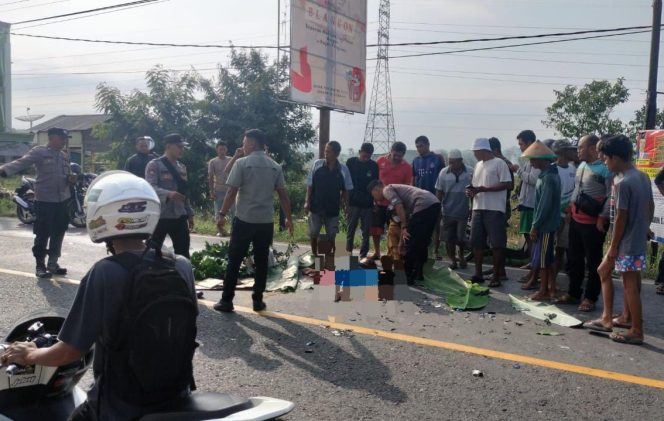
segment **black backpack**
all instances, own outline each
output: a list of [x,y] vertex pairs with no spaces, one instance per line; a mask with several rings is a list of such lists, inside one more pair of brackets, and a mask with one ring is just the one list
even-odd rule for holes
[[118,397],[131,404],[142,406],[165,402],[178,396],[188,387],[194,391],[193,370],[193,357],[196,346],[196,320],[198,313],[197,303],[187,283],[176,269],[174,261],[164,258],[158,253],[155,262],[128,252],[106,258],[119,264],[129,272],[130,281],[125,290],[123,307],[120,318],[110,336],[110,343],[102,343],[104,350],[104,372],[102,376],[102,387],[109,387]]

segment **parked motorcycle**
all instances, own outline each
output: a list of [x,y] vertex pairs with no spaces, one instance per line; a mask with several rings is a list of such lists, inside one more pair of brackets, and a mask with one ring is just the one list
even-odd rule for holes
[[78,228],[86,228],[86,214],[83,205],[85,195],[88,187],[97,176],[96,174],[90,173],[83,173],[80,165],[75,163],[70,164],[72,173],[78,177],[76,183],[71,186],[71,200],[69,206],[69,220],[71,225]]
[[[68,211],[70,224],[78,228],[86,228],[86,214],[83,205],[83,201],[88,187],[98,175],[91,173],[83,173],[79,164],[73,163],[70,165],[72,174],[76,175],[77,179],[75,183],[70,186],[71,192],[71,198]],[[24,224],[30,224],[34,223],[36,218],[35,209],[35,200],[34,187],[35,179],[23,176],[21,185],[15,190],[15,194],[12,199],[16,206],[16,211],[18,219]]]
[[15,190],[15,194],[13,195],[12,200],[16,205],[16,211],[18,219],[24,224],[30,224],[34,223],[36,216],[34,207],[35,201],[34,185],[35,181],[34,179],[23,176],[21,181],[21,185]]
[[[55,421],[66,420],[75,409],[86,400],[87,395],[77,384],[93,362],[93,350],[89,350],[79,361],[61,367],[49,367],[45,366],[23,367],[15,365],[0,368],[0,421],[43,420]],[[247,398],[221,393],[195,392],[187,397],[169,402],[160,411],[141,417],[142,421],[159,420],[166,419],[174,421],[195,420],[258,421],[274,419],[290,412],[295,407],[292,402],[266,397],[255,397]],[[26,316],[17,322],[0,345],[0,353],[11,343],[17,341],[32,341],[39,347],[49,347],[58,342],[57,336],[65,320],[66,310],[60,309],[48,309],[34,312]]]

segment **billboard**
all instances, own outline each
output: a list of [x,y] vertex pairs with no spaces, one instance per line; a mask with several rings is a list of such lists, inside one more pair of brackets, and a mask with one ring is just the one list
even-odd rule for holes
[[655,206],[654,218],[650,229],[654,232],[656,241],[664,244],[664,198],[655,185],[654,180],[659,171],[664,167],[664,130],[649,130],[639,132],[637,136],[637,154],[636,167],[649,176],[653,183],[652,187]]
[[291,0],[290,49],[291,53],[290,68],[290,94],[293,101],[311,105],[360,113],[365,113],[366,91],[366,44],[367,0]]

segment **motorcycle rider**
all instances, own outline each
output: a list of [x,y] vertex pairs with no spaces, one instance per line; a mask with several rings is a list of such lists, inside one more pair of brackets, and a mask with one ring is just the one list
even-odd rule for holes
[[[36,169],[35,194],[35,212],[36,220],[33,227],[35,237],[34,246],[32,250],[36,261],[36,277],[41,278],[49,278],[53,275],[65,275],[68,271],[58,265],[58,260],[61,254],[62,243],[69,223],[69,215],[68,208],[71,195],[69,186],[76,181],[76,176],[71,173],[69,160],[67,155],[63,150],[70,136],[67,130],[60,128],[52,128],[47,130],[48,138],[47,146],[37,146],[31,149],[27,154],[15,161],[0,166],[0,176],[7,177],[18,173],[34,165]],[[48,255],[48,264],[44,261]]]
[[136,153],[127,159],[127,160],[123,169],[141,178],[145,178],[145,171],[146,167],[151,160],[158,158],[159,157],[155,153],[151,152],[154,142],[150,136],[141,136],[136,139]]
[[[127,300],[127,292],[137,288],[130,271],[114,260],[104,259],[95,263],[82,280],[68,316],[58,336],[59,342],[49,348],[37,348],[33,342],[13,343],[0,357],[0,364],[60,366],[77,361],[95,345],[95,352],[93,365],[95,382],[88,394],[88,400],[75,410],[69,420],[130,420],[155,411],[164,401],[148,405],[137,405],[122,398],[123,389],[136,380],[130,376],[115,377],[112,372],[120,369],[111,362],[130,327],[123,323],[123,301]],[[155,250],[146,251],[145,240],[151,236],[159,220],[160,212],[160,202],[158,196],[146,181],[123,171],[110,171],[97,178],[88,191],[85,201],[88,211],[87,228],[91,240],[96,243],[104,241],[115,258],[132,254],[153,263],[160,257]],[[196,303],[192,266],[186,258],[179,256],[169,256],[194,303]],[[186,370],[191,370],[190,377],[193,385],[193,373],[190,360],[167,361],[169,367],[182,367]],[[189,394],[189,388],[184,388],[168,400]],[[173,325],[177,335],[178,326],[174,320]],[[154,355],[149,358],[160,358]]]

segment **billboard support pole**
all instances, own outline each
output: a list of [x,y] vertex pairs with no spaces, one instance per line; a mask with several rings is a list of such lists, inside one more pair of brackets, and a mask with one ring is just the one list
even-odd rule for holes
[[324,154],[325,148],[327,144],[330,140],[330,113],[331,109],[327,107],[323,107],[319,108],[319,119],[319,159],[324,159]]
[[653,0],[653,20],[651,44],[649,77],[647,94],[646,117],[645,129],[648,130],[654,129],[656,125],[656,119],[657,107],[656,103],[657,97],[657,86],[658,64],[660,41],[660,34],[662,10],[662,0]]

